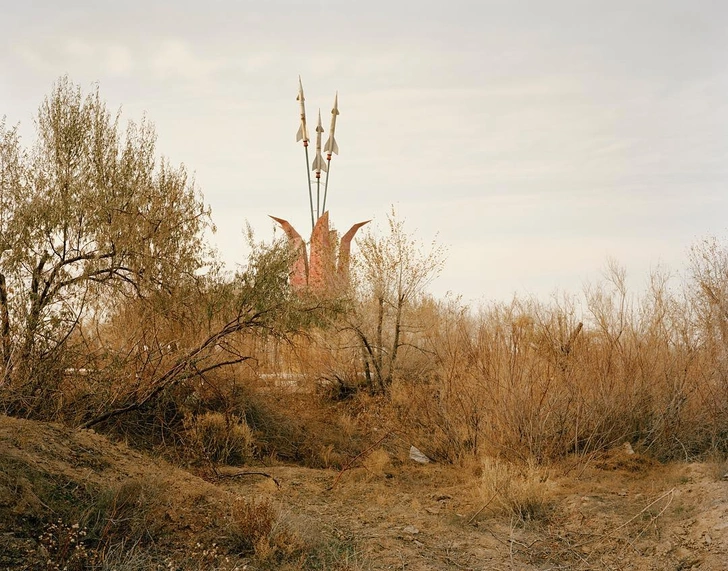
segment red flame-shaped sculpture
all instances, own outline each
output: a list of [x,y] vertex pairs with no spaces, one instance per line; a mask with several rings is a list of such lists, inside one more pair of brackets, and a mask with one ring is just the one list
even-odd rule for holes
[[286,234],[291,245],[295,252],[295,256],[290,269],[290,282],[292,287],[297,290],[307,289],[313,292],[321,294],[348,285],[351,243],[357,231],[370,220],[355,224],[344,234],[338,245],[338,259],[336,259],[335,241],[337,233],[329,228],[329,213],[325,211],[315,224],[310,241],[310,256],[308,255],[305,241],[289,222],[283,219],[271,216],[282,228]]

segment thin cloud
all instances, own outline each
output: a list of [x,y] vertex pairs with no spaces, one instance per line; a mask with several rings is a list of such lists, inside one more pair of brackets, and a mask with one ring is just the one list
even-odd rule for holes
[[165,40],[158,45],[148,63],[150,71],[167,78],[178,78],[198,82],[204,81],[230,64],[223,58],[211,58],[200,55],[188,42],[177,38]]
[[129,77],[133,72],[135,65],[134,58],[132,52],[128,47],[121,45],[111,45],[106,48],[104,67],[109,74],[115,76],[120,76]]

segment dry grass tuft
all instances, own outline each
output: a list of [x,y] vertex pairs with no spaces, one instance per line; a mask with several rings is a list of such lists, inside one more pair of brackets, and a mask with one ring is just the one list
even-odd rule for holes
[[253,456],[255,438],[253,432],[243,418],[233,415],[224,415],[218,412],[208,412],[198,416],[190,416],[185,419],[185,428],[194,450],[198,450],[204,459],[217,463],[233,465],[242,464],[250,460]]
[[494,512],[500,512],[515,516],[520,523],[548,521],[552,517],[555,507],[555,501],[547,484],[549,476],[548,472],[531,461],[524,465],[518,465],[501,459],[488,457],[483,460],[483,469],[481,479],[482,495]]
[[228,532],[229,549],[241,555],[252,555],[261,563],[278,563],[292,558],[303,553],[306,546],[300,536],[292,530],[284,522],[269,500],[263,500],[259,502],[241,500],[232,505],[231,520]]
[[144,545],[154,540],[160,533],[163,524],[159,517],[159,512],[166,499],[166,492],[163,483],[152,477],[145,477],[126,480],[115,486],[102,491],[84,513],[83,520],[90,538],[94,540],[100,550],[104,553],[120,544],[127,543]]
[[362,462],[363,467],[371,474],[378,477],[383,476],[388,468],[391,466],[391,459],[389,453],[382,448],[378,448],[370,453],[366,457]]

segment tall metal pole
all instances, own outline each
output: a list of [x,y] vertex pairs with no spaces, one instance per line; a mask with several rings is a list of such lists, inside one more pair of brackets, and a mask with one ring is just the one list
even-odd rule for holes
[[318,117],[318,121],[316,129],[316,154],[312,164],[312,168],[315,172],[316,177],[317,195],[316,209],[317,215],[317,220],[322,214],[320,207],[320,185],[321,171],[328,168],[323,160],[321,152],[322,147],[321,142],[322,135],[324,131],[321,122],[321,115],[319,109]]
[[315,226],[314,213],[312,195],[312,190],[310,173],[309,168],[309,164],[308,141],[305,141],[304,143],[306,166],[306,175],[308,182],[308,189],[310,204],[311,221],[312,225],[312,231]]
[[325,213],[326,209],[327,192],[329,180],[330,167],[331,159],[331,155],[329,152],[327,155],[327,166],[324,192],[323,205],[322,209]]

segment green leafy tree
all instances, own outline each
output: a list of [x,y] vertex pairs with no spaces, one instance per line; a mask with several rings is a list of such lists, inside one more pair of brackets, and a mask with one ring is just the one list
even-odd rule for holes
[[66,77],[61,77],[40,106],[35,123],[37,139],[33,147],[23,148],[17,130],[0,123],[0,339],[3,385],[35,385],[41,381],[40,367],[56,359],[86,314],[104,312],[105,301],[117,296],[138,297],[169,289],[180,280],[194,276],[206,262],[203,232],[212,227],[209,211],[184,166],[172,166],[169,161],[157,158],[154,127],[145,118],[139,123],[129,122],[124,130],[120,125],[120,113],[109,112],[97,89],[86,95]]

